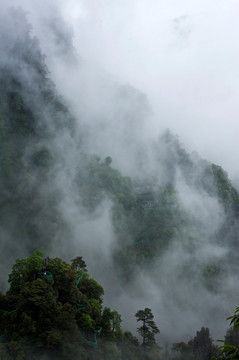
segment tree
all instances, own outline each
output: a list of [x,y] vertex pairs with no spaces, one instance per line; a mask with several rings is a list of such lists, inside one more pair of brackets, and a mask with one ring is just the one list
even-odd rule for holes
[[160,331],[157,326],[153,320],[154,316],[151,309],[147,308],[143,309],[145,310],[138,310],[136,314],[135,315],[137,319],[137,322],[142,322],[142,326],[140,326],[137,330],[140,335],[143,339],[142,345],[145,346],[149,346],[149,347],[155,344],[156,344],[155,335],[159,333],[160,333]]
[[41,270],[43,266],[44,262],[44,261],[42,257],[42,253],[40,251],[36,251],[32,253],[32,255],[25,259],[17,259],[15,264],[13,265],[11,275],[10,273],[8,281],[10,284],[10,291],[15,293],[20,291],[20,290],[22,286],[25,281],[33,280],[35,277],[36,272],[42,271]]
[[203,326],[199,332],[198,330],[196,335],[193,339],[189,341],[188,345],[192,346],[193,353],[196,360],[202,360],[200,359],[210,360],[211,358],[215,353],[215,347],[212,343],[212,340],[210,336],[209,329],[204,327]]
[[105,163],[108,167],[112,162],[112,158],[109,156],[108,155],[105,159]]
[[[228,332],[225,338],[225,341],[221,340],[217,340],[222,343],[224,344],[218,348],[218,352],[217,355],[212,358],[212,360],[226,360],[239,359],[239,348],[237,342],[234,341],[233,336],[230,337],[230,332]],[[234,315],[231,316],[227,318],[227,320],[231,320],[230,325],[234,326],[231,330],[231,335],[237,331],[239,330],[239,308],[238,306],[235,310]]]
[[[73,265],[68,264],[59,258],[49,258],[43,259],[41,253],[37,251],[25,259],[18,259],[12,268],[12,272],[9,276],[10,289],[5,296],[0,291],[0,345],[3,343],[6,346],[14,341],[22,345],[25,351],[28,342],[33,341],[37,349],[51,349],[62,351],[62,344],[67,347],[73,348],[76,343],[87,341],[89,337],[86,331],[90,332],[91,339],[93,336],[93,342],[96,342],[96,334],[99,334],[102,324],[102,297],[104,290],[95,280],[87,277],[81,279],[77,287],[76,284],[80,269],[86,270],[86,265],[81,256],[77,257]],[[52,275],[51,280],[45,277],[46,271]],[[14,351],[18,348],[14,345]],[[0,347],[0,359],[1,357],[1,347]],[[23,358],[32,358],[26,356]]]
[[112,321],[111,319],[112,327],[112,333],[114,333],[114,331],[119,331],[120,329],[120,325],[122,321],[121,316],[116,310],[113,310],[112,313]]
[[230,345],[235,345],[239,350],[239,328],[234,328],[232,327],[228,329],[225,336],[225,343],[226,343]]
[[115,310],[111,311],[111,310],[109,307],[105,307],[103,311],[103,315],[102,316],[104,327],[104,331],[109,333],[109,332],[113,333],[121,330],[121,323],[122,322],[121,315]]
[[82,257],[83,256],[79,256],[74,259],[72,261],[71,259],[72,265],[76,270],[81,271],[87,272],[87,267],[85,262]]
[[171,348],[173,353],[177,354],[175,358],[179,360],[183,359],[184,360],[192,360],[194,359],[192,345],[187,344],[184,342],[180,342],[178,343],[174,343]]

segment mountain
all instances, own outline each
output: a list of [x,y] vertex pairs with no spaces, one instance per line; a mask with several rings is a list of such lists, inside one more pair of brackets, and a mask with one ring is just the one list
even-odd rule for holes
[[[238,271],[237,251],[238,239],[239,194],[221,167],[201,158],[195,153],[189,154],[176,137],[168,129],[154,142],[141,144],[138,136],[135,148],[130,143],[139,131],[139,126],[148,115],[148,105],[143,94],[129,86],[116,86],[113,104],[116,104],[113,112],[105,114],[108,120],[123,127],[120,136],[125,132],[123,157],[117,159],[117,139],[113,150],[116,160],[110,153],[102,159],[91,151],[88,139],[101,134],[101,127],[86,130],[83,119],[73,116],[69,105],[59,94],[50,76],[38,41],[32,34],[24,12],[12,8],[1,15],[0,22],[0,213],[0,228],[1,234],[0,253],[1,267],[0,284],[3,291],[7,290],[7,275],[16,258],[27,257],[38,249],[49,257],[62,256],[67,262],[76,254],[83,255],[97,280],[102,281],[105,289],[107,305],[118,301],[119,310],[128,317],[127,307],[131,308],[134,303],[148,302],[159,312],[167,308],[162,316],[165,340],[169,338],[172,330],[177,338],[189,335],[202,319],[209,322],[215,330],[238,297],[238,291],[235,287],[235,278]],[[117,136],[110,125],[102,120],[103,128],[113,144]],[[130,175],[113,164],[127,163],[124,169],[137,167],[138,171]],[[131,148],[133,153],[127,158],[126,154]],[[140,112],[138,124],[138,109],[145,109]],[[183,330],[179,322],[184,322]],[[196,315],[195,307],[200,309]],[[93,132],[89,137],[87,131]],[[170,326],[175,321],[176,325]]]

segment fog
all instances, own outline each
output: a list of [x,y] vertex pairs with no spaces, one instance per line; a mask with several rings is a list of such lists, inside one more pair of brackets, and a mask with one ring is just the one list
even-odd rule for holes
[[[119,3],[107,1],[81,1],[61,2],[59,10],[67,25],[71,27],[74,33],[73,43],[83,62],[92,65],[93,69],[100,69],[121,83],[127,83],[145,93],[155,114],[150,124],[151,135],[157,133],[161,128],[168,127],[176,132],[189,149],[198,151],[201,156],[220,164],[228,171],[231,177],[236,178],[238,173],[238,165],[236,159],[238,155],[237,145],[238,127],[238,85],[237,80],[239,51],[237,45],[239,30],[237,15],[239,6],[238,1],[218,1],[216,7],[213,1],[200,1],[195,2],[171,0],[167,2],[150,0],[152,1],[123,1]],[[59,87],[62,83],[62,79],[52,67],[51,70]],[[70,89],[66,89],[64,84],[62,91],[67,95]],[[75,89],[71,82],[71,92]],[[47,6],[45,1],[45,12]]]
[[[80,102],[75,81],[68,80],[66,85],[59,58],[60,50],[66,59],[67,52],[64,46],[73,33],[72,44],[85,66],[90,67],[87,82],[95,78],[97,72],[101,71],[123,84],[129,84],[146,94],[153,109],[154,116],[150,125],[151,133],[156,134],[160,128],[168,127],[178,134],[189,149],[198,151],[201,156],[220,164],[228,171],[231,177],[237,178],[238,168],[236,159],[238,155],[237,144],[238,126],[236,118],[238,114],[238,107],[237,103],[238,89],[237,79],[239,50],[236,46],[239,32],[237,17],[239,4],[237,0],[221,1],[216,4],[212,1],[200,1],[195,2],[170,0],[166,4],[162,1],[123,1],[119,3],[108,1],[36,1],[32,3],[27,1],[9,0],[6,5],[19,5],[25,7],[34,26],[34,31],[41,40],[41,45],[48,56],[47,62],[55,82],[62,92],[76,102]],[[66,23],[58,22],[58,38],[49,31],[51,20],[63,19]],[[72,72],[72,67],[67,67],[67,73]],[[57,60],[52,58],[53,52],[57,56]],[[73,99],[72,92],[78,97]],[[68,43],[68,53],[70,48]]]
[[[212,262],[224,263],[229,251],[224,245],[216,243],[215,236],[225,216],[223,207],[216,196],[209,196],[204,190],[188,184],[180,169],[175,168],[174,183],[180,205],[189,215],[192,222],[185,230],[193,239],[190,245],[187,238],[179,243],[177,235],[161,260],[155,263],[150,270],[142,268],[130,284],[124,284],[117,278],[111,254],[118,246],[111,219],[112,201],[106,197],[92,214],[87,212],[75,185],[75,179],[80,166],[79,145],[76,140],[80,140],[85,153],[96,154],[102,157],[111,156],[113,160],[112,167],[119,169],[126,176],[135,177],[153,175],[157,177],[157,185],[164,185],[165,169],[157,159],[167,157],[167,147],[161,147],[161,155],[156,155],[152,145],[166,128],[177,134],[189,153],[196,150],[200,156],[223,167],[236,185],[239,177],[237,137],[239,132],[238,115],[238,72],[239,50],[237,46],[239,28],[237,16],[239,1],[199,1],[195,2],[171,0],[166,2],[150,0],[124,0],[117,3],[105,0],[77,1],[14,1],[6,1],[4,7],[20,5],[27,12],[27,16],[33,27],[32,32],[38,38],[53,80],[59,93],[64,96],[71,112],[76,119],[74,142],[68,134],[58,134],[57,129],[48,124],[49,112],[45,110],[44,125],[48,126],[52,135],[50,149],[55,154],[54,177],[41,187],[42,191],[58,190],[61,195],[58,208],[69,230],[70,237],[64,240],[64,236],[54,237],[50,256],[63,256],[67,261],[78,254],[83,256],[90,272],[105,288],[105,305],[117,309],[123,316],[123,328],[135,331],[137,325],[133,315],[139,308],[151,307],[161,332],[159,336],[160,341],[186,341],[203,326],[209,326],[213,336],[222,337],[227,326],[224,319],[230,315],[236,305],[238,293],[235,289],[235,268],[229,269],[229,264],[225,264],[227,282],[222,285],[220,294],[210,292],[203,286],[197,267]],[[14,251],[15,257],[25,256],[25,251],[17,245]],[[202,175],[204,165],[200,163],[194,176]],[[33,82],[35,78],[28,76],[28,82]],[[9,234],[4,234],[4,238],[8,239]],[[9,253],[5,246],[4,254]]]

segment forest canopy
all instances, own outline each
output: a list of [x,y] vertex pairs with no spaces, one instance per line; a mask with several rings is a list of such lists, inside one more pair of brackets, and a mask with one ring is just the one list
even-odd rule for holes
[[69,264],[58,258],[43,258],[42,252],[36,251],[26,259],[17,259],[9,276],[10,287],[5,295],[0,292],[0,321],[1,325],[0,342],[1,357],[8,360],[8,356],[14,359],[27,359],[34,354],[34,358],[40,358],[45,353],[56,359],[63,359],[67,357],[73,359],[96,359],[102,352],[107,353],[105,358],[130,359],[144,359],[145,351],[141,347],[139,342],[128,330],[124,333],[121,328],[121,316],[116,310],[112,310],[108,307],[103,307],[103,288],[91,277],[87,271],[85,262],[81,256],[77,257]]

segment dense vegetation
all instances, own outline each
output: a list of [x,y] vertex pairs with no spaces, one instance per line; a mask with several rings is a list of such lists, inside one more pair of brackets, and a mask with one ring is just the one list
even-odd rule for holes
[[150,325],[153,329],[152,333],[148,328],[143,340],[143,346],[140,346],[139,341],[129,332],[122,332],[121,327],[121,318],[118,312],[107,307],[103,307],[103,288],[88,274],[84,260],[80,256],[73,260],[71,265],[58,258],[43,258],[41,252],[34,252],[31,256],[25,259],[18,259],[13,266],[12,271],[9,277],[10,288],[6,295],[0,294],[0,349],[1,359],[40,359],[48,356],[52,359],[96,359],[100,358],[109,359],[150,359],[153,353],[155,359],[159,358],[159,350],[156,345],[154,334],[158,332],[156,325],[151,320]]
[[208,328],[203,328],[187,343],[183,342],[172,344],[171,355],[166,348],[165,354],[160,351],[154,336],[160,332],[154,321],[151,309],[138,310],[135,315],[140,325],[137,330],[142,339],[142,343],[128,331],[123,332],[121,328],[121,316],[117,311],[103,306],[103,298],[104,290],[89,274],[84,261],[80,255],[68,264],[59,258],[44,258],[38,250],[25,259],[17,259],[9,276],[10,287],[5,296],[0,291],[0,351],[1,359],[44,359],[48,356],[52,359],[75,359],[92,360],[102,357],[106,359],[140,359],[174,359],[183,360],[238,359],[239,348],[238,339],[238,316],[239,308],[237,308],[234,315],[228,318],[233,326],[226,334],[225,343],[217,349],[213,344]]
[[[58,258],[44,259],[36,249],[41,249],[44,254],[54,254],[54,250],[62,247],[68,257],[67,250],[75,240],[71,224],[65,214],[65,205],[74,203],[84,216],[92,216],[106,199],[111,205],[111,220],[117,245],[112,249],[112,260],[120,282],[130,285],[140,268],[149,273],[155,262],[160,263],[164,255],[175,243],[181,245],[185,253],[190,255],[190,260],[181,267],[175,277],[189,283],[193,282],[192,273],[209,293],[219,294],[226,281],[227,273],[238,271],[238,240],[239,194],[232,185],[226,173],[220,166],[210,163],[194,154],[188,154],[175,136],[168,131],[163,134],[153,146],[152,152],[155,159],[155,168],[140,176],[127,177],[114,167],[114,160],[109,156],[103,159],[96,155],[86,153],[82,144],[83,130],[77,128],[76,123],[63,99],[58,94],[51,80],[37,39],[31,36],[31,27],[22,11],[11,9],[6,13],[7,21],[0,21],[0,216],[1,241],[0,245],[1,263],[0,284],[3,288],[7,271],[15,261],[9,278],[10,288],[5,295],[0,294],[0,354],[2,359],[31,359],[48,356],[52,359],[132,359],[158,358],[159,352],[154,336],[159,331],[152,322],[151,314],[148,308],[136,313],[139,320],[145,322],[137,330],[143,338],[143,348],[132,334],[121,330],[121,316],[117,311],[103,306],[103,288],[88,273],[82,257],[74,259],[71,265]],[[202,328],[191,341],[173,344],[171,356],[167,351],[160,358],[195,359],[206,360],[213,356],[229,359],[231,348],[222,348],[222,353],[217,355],[207,328]],[[214,232],[206,231],[196,213],[192,213],[186,208],[178,188],[178,178],[187,191],[216,201],[223,210],[222,221]],[[228,249],[224,258],[213,257],[194,262],[194,257],[200,249],[202,239]],[[226,334],[226,343],[238,347],[236,326]],[[12,33],[8,25],[14,20],[18,35]],[[225,268],[224,260],[226,256],[230,259],[231,269]],[[147,325],[143,316],[149,316]],[[16,261],[20,257],[26,257]]]

